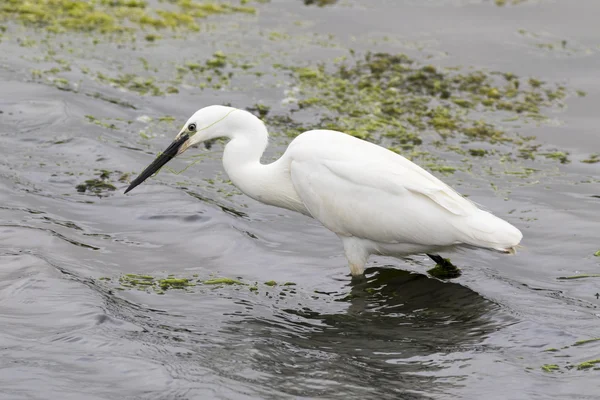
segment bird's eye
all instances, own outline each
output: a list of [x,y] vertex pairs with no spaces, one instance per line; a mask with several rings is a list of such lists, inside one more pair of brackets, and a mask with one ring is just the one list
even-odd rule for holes
[[192,123],[191,122],[188,126],[188,131],[192,132],[196,131],[196,124]]

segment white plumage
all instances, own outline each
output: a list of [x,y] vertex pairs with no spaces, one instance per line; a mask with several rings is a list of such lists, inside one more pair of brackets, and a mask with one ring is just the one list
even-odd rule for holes
[[[305,132],[293,140],[282,157],[271,164],[260,164],[260,158],[267,146],[268,134],[263,122],[246,111],[220,106],[211,106],[197,111],[187,122],[173,144],[180,142],[176,154],[180,154],[193,144],[218,137],[227,137],[232,140],[225,146],[223,161],[225,169],[233,183],[249,196],[262,202],[300,212],[316,219],[340,237],[353,275],[361,275],[370,254],[401,256],[420,253],[429,253],[467,246],[512,253],[521,240],[522,233],[509,223],[481,209],[425,170],[400,155],[379,146],[336,131],[316,130]],[[128,191],[143,181],[154,163],[133,182]]]

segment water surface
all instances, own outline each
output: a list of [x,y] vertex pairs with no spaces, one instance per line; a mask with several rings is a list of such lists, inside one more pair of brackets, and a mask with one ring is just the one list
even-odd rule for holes
[[[322,7],[302,1],[276,0],[256,6],[259,14],[212,16],[203,21],[201,31],[130,47],[103,40],[96,46],[83,34],[58,35],[45,44],[46,33],[8,21],[0,47],[0,244],[0,397],[8,399],[190,399],[378,398],[594,399],[598,392],[598,369],[577,369],[578,363],[600,358],[600,341],[574,346],[575,341],[600,337],[598,278],[559,280],[561,276],[598,273],[600,206],[599,165],[580,162],[600,150],[597,106],[600,102],[598,16],[600,5],[594,1],[531,1],[499,7],[492,1],[342,1]],[[538,180],[523,182],[500,173],[481,176],[460,171],[442,178],[524,231],[524,247],[515,258],[479,251],[452,255],[453,262],[464,269],[461,278],[442,282],[424,274],[432,263],[422,255],[402,260],[373,257],[364,282],[351,282],[339,240],[313,220],[251,201],[226,184],[220,161],[221,143],[203,151],[201,162],[178,174],[163,172],[125,197],[126,173],[140,172],[170,141],[188,115],[207,104],[229,103],[241,108],[267,103],[272,113],[285,112],[290,82],[272,64],[311,66],[347,54],[349,50],[405,53],[424,63],[511,72],[566,86],[571,90],[564,109],[551,109],[551,123],[519,125],[521,135],[535,135],[544,149],[569,153],[569,164],[539,156],[531,165],[540,171]],[[218,50],[254,60],[262,75],[235,74],[229,86],[201,89],[193,78],[178,85],[178,94],[154,96],[120,88],[84,74],[81,66],[113,76],[124,72],[154,77],[161,82],[175,79],[176,64],[207,59]],[[199,285],[183,290],[152,291],[118,290],[121,274],[172,275],[203,280],[213,277],[236,278],[250,286]],[[46,71],[56,65],[56,57],[66,58],[73,68],[60,73],[70,81],[66,87],[46,72],[39,79],[32,70]],[[118,190],[77,191],[86,180],[101,179],[103,169],[111,173],[106,180]],[[267,158],[279,154],[289,139],[277,136]],[[501,159],[484,160],[493,172],[504,168]],[[190,160],[178,160],[172,168],[182,170]],[[565,41],[568,46],[548,48],[545,44]],[[543,365],[557,365],[558,371],[544,371]],[[585,97],[574,96],[575,89],[587,92]],[[450,162],[457,156],[441,152]],[[45,57],[52,47],[58,56]],[[24,46],[25,37],[37,42]]]

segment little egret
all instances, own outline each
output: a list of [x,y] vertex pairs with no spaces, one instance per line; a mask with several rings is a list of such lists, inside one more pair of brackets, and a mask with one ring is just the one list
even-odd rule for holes
[[224,148],[223,166],[230,179],[243,193],[260,202],[298,212],[318,220],[341,239],[352,276],[358,276],[363,274],[368,257],[372,254],[400,257],[416,254],[426,254],[443,267],[444,259],[435,253],[461,248],[480,248],[513,254],[523,234],[513,225],[481,209],[425,170],[403,157],[387,149],[340,132],[329,130],[315,130],[304,132],[292,141],[281,158],[269,164],[262,164],[260,160],[268,144],[268,132],[263,122],[248,111],[217,105],[200,109],[189,119],[171,144],[126,189],[125,194],[147,179],[173,158],[195,144],[222,137],[230,139]]

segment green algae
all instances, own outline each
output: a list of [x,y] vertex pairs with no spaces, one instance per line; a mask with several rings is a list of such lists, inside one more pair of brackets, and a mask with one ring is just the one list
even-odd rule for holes
[[246,284],[238,280],[233,279],[229,278],[214,278],[216,279],[211,279],[203,281],[202,283],[206,285],[246,285]]
[[470,155],[476,157],[482,157],[488,154],[487,150],[483,149],[470,149],[468,150]]
[[176,289],[182,289],[191,286],[195,286],[195,283],[191,282],[188,278],[165,278],[163,279],[159,279],[155,282],[157,283],[161,290]]
[[130,103],[121,99],[106,96],[106,95],[96,92],[92,93],[86,93],[87,96],[102,100],[103,101],[113,104],[121,106],[121,107],[135,110],[138,108],[137,107]]
[[145,281],[155,279],[151,276],[147,275],[129,274],[125,274],[126,277],[129,278],[136,279],[140,279]]
[[560,161],[561,164],[565,164],[570,162],[568,158],[568,154],[560,151],[554,151],[556,152],[546,153],[540,153],[547,158],[556,160]]
[[[597,365],[600,364],[600,359],[592,359],[580,363],[575,365],[568,363],[563,367],[569,370],[571,369],[584,370],[592,368],[596,369],[600,369]],[[600,338],[592,338],[588,339],[585,339],[574,342],[571,346],[564,346],[559,349],[553,347],[543,350],[543,352],[550,353],[556,353],[561,352],[561,350],[569,349],[573,346],[584,346],[590,343],[600,342]],[[546,364],[541,368],[546,372],[551,372],[559,370],[561,368],[556,364]],[[569,355],[556,355],[556,357],[569,357]]]
[[104,128],[116,130],[117,126],[113,123],[106,122],[94,116],[90,115],[85,115],[86,120],[90,123],[100,126]]
[[[181,86],[193,86],[203,89],[214,89],[219,90],[228,87],[234,74],[249,74],[249,63],[238,61],[235,56],[225,54],[218,50],[208,58],[201,60],[187,61],[180,65],[176,65],[173,72],[173,79],[157,79],[153,73],[156,69],[150,67],[149,62],[143,58],[139,60],[144,71],[140,74],[130,72],[113,75],[106,72],[92,72],[87,69],[87,74],[94,78],[97,82],[116,88],[141,95],[162,96],[179,93]],[[107,99],[107,101],[119,104],[119,100]],[[39,74],[38,80],[41,76],[43,71],[34,71]],[[269,111],[262,107],[261,112]]]
[[119,277],[118,281],[120,285],[117,289],[121,290],[130,289],[136,289],[146,291],[152,291],[158,294],[164,294],[165,291],[172,289],[185,289],[197,285],[188,278],[175,278],[171,276],[164,278],[156,278],[152,276],[128,273],[129,274],[124,274]]
[[541,367],[541,369],[545,372],[553,372],[559,370],[560,368],[558,365],[554,364],[546,364]]
[[592,339],[588,339],[580,340],[574,343],[573,346],[578,346],[583,345],[594,342],[600,341],[600,338],[590,338]]
[[165,93],[157,84],[154,78],[150,77],[142,77],[135,74],[129,73],[119,75],[116,77],[109,77],[102,73],[97,73],[96,77],[100,82],[107,83],[114,87],[123,89],[143,95],[150,94],[155,96],[159,96]]
[[582,370],[589,369],[594,367],[598,364],[600,364],[600,359],[593,359],[591,360],[585,361],[581,363],[577,364],[576,368],[578,369],[576,370]]
[[[322,128],[339,130],[360,138],[381,143],[392,149],[406,151],[421,146],[433,132],[442,138],[441,144],[451,151],[463,152],[462,147],[446,141],[453,138],[496,144],[509,144],[521,146],[520,156],[532,158],[537,149],[526,144],[534,138],[524,138],[504,129],[490,121],[496,114],[515,120],[539,122],[546,119],[544,110],[561,105],[568,92],[562,85],[553,86],[534,78],[520,78],[513,74],[470,69],[462,72],[460,68],[442,68],[432,65],[423,65],[403,54],[369,53],[363,56],[354,55],[341,59],[330,65],[287,68],[296,87],[300,89],[295,104],[298,111],[308,110],[319,116]],[[568,163],[567,153],[544,153],[548,158]],[[469,153],[476,158],[488,155],[489,151],[474,149]],[[265,121],[278,128],[285,124],[284,120],[275,121],[270,115]],[[292,129],[292,135],[302,129]],[[481,119],[482,114],[491,118]],[[448,168],[445,172],[454,172]]]
[[571,280],[589,278],[596,278],[600,277],[600,274],[578,274],[580,275],[566,276],[559,277],[556,279],[563,280]]
[[[119,284],[113,289],[122,291],[125,290],[136,290],[148,293],[164,294],[168,290],[176,289],[191,292],[192,288],[205,286],[209,287],[214,286],[214,290],[227,290],[226,287],[232,286],[232,290],[239,290],[246,287],[250,293],[258,293],[261,286],[258,282],[246,283],[240,280],[225,277],[211,278],[203,280],[198,278],[198,274],[193,274],[192,277],[177,277],[173,275],[169,275],[165,277],[156,277],[151,275],[145,274],[126,273],[121,275],[116,279],[109,277],[102,277],[97,279],[104,284]],[[296,293],[295,288],[289,288],[297,284],[291,282],[287,282],[283,285],[279,285],[274,281],[269,281],[264,283],[264,288],[267,295],[275,293],[276,295],[283,296]],[[275,286],[281,286],[280,290],[276,290]]]
[[[238,13],[253,14],[257,12],[254,7],[214,1],[170,0],[158,3],[160,8],[151,8],[145,0],[90,0],[86,1],[68,0],[40,0],[35,2],[16,0],[5,0],[0,5],[0,21],[17,21],[24,25],[44,29],[50,32],[59,33],[72,31],[81,32],[90,32],[106,34],[117,34],[130,33],[143,29],[186,31],[199,31],[198,20],[216,14],[227,14]],[[145,36],[146,40],[153,41],[160,39],[160,36],[150,33]]]
[[95,195],[99,197],[105,196],[107,192],[111,192],[116,190],[116,187],[109,181],[111,172],[106,170],[100,170],[98,177],[99,178],[89,179],[78,185],[76,187],[77,192],[82,193],[89,193]]
[[600,161],[600,154],[596,153],[590,155],[590,157],[581,161],[583,163],[592,164],[599,163]]

